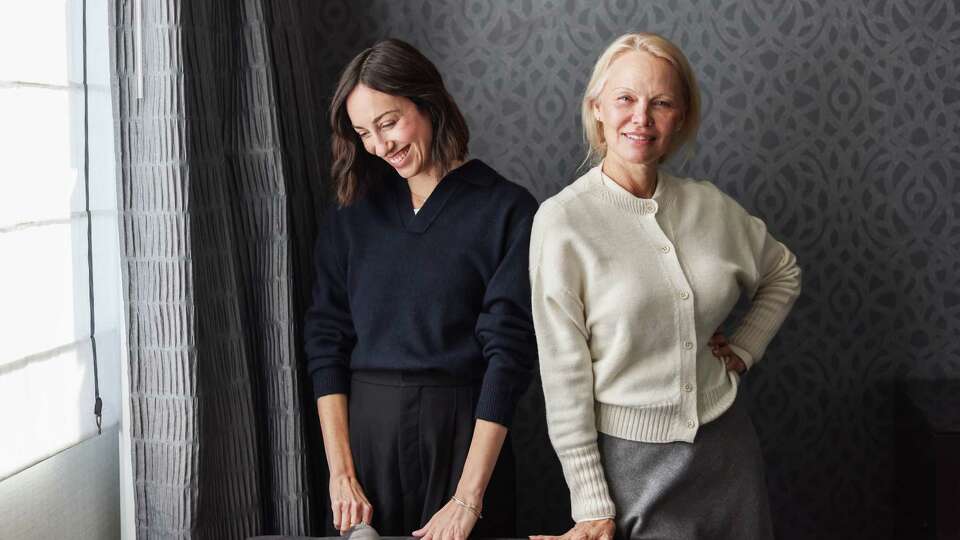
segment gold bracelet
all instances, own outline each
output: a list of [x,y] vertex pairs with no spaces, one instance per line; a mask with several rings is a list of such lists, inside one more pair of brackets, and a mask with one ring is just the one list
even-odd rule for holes
[[483,517],[478,507],[471,505],[460,499],[454,495],[451,499],[457,504],[465,508],[475,515],[478,519],[482,519]]

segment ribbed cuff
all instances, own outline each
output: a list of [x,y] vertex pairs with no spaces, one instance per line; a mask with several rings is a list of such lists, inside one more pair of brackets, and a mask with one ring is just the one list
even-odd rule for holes
[[745,349],[739,346],[732,343],[728,343],[728,345],[733,352],[738,355],[745,364],[748,370],[754,365],[757,359],[754,358],[752,354]]
[[735,344],[749,354],[752,360],[759,359],[763,354],[767,346],[779,328],[786,314],[779,312],[766,305],[756,301],[743,319],[740,325],[730,337],[728,341]]
[[331,366],[318,369],[312,372],[312,377],[314,396],[315,400],[326,395],[335,394],[349,394],[350,384],[350,372],[346,367],[336,366]]
[[571,507],[572,517],[575,522],[586,521],[607,518],[614,518],[616,514],[615,507],[609,492],[601,462],[599,449],[595,441],[589,445],[564,451],[558,454],[571,496]]

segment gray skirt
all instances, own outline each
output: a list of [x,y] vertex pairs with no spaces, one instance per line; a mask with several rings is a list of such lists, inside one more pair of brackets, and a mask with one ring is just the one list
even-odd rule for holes
[[651,539],[769,540],[773,538],[762,456],[754,427],[739,397],[722,416],[700,428],[694,442],[647,443],[626,440],[599,433],[598,443],[608,485],[617,510],[617,534],[620,538]]

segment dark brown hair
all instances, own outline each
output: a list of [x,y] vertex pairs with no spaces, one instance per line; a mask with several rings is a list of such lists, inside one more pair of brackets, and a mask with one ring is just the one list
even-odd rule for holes
[[330,107],[330,118],[332,133],[332,163],[331,172],[338,202],[342,207],[353,203],[381,178],[393,170],[384,160],[367,152],[352,125],[346,109],[346,99],[359,83],[383,93],[410,99],[418,109],[430,118],[433,132],[431,147],[431,160],[439,165],[442,175],[448,173],[453,162],[465,159],[469,138],[469,130],[462,114],[443,84],[442,77],[434,64],[409,43],[396,39],[384,39],[358,54],[346,67],[340,76]]

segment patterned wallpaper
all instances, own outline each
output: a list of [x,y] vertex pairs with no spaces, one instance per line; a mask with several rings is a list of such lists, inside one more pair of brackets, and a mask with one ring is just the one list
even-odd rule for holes
[[[318,87],[327,99],[337,72],[354,53],[381,37],[392,36],[411,41],[436,62],[472,127],[472,152],[543,200],[574,179],[583,154],[578,115],[578,102],[595,58],[613,38],[627,31],[656,31],[678,42],[693,63],[704,97],[703,125],[693,157],[672,169],[679,174],[710,179],[767,222],[771,232],[795,251],[805,271],[803,296],[764,360],[747,378],[745,386],[765,454],[778,538],[891,538],[893,523],[893,385],[907,376],[960,378],[960,79],[960,5],[953,0],[873,1],[808,0],[608,1],[542,0],[445,2],[424,0],[351,2],[336,0],[306,6],[304,21],[321,50],[313,51],[314,79],[331,81]],[[514,433],[521,468],[521,532],[559,531],[566,526],[565,487],[542,428],[542,397],[533,392],[524,404],[523,420]]]

